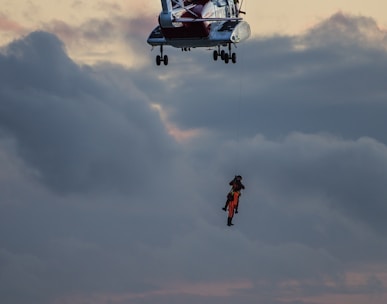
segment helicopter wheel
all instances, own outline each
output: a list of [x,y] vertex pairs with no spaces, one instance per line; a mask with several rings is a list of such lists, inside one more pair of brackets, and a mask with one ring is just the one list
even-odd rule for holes
[[166,67],[167,64],[168,66],[168,57],[167,55],[163,55],[163,45],[160,45],[160,55],[157,55],[156,58],[156,62],[157,66],[160,66],[161,64],[162,61]]
[[214,61],[217,61],[218,57],[218,51],[214,50],[213,53],[213,57]]
[[234,63],[235,64],[237,60],[236,53],[232,53],[231,57],[232,63]]
[[224,50],[222,50],[220,54],[222,60],[225,60],[225,54],[226,54]]
[[218,53],[215,49],[213,52],[213,60],[216,61],[217,61],[218,57]]
[[224,56],[224,61],[227,65],[229,62],[229,54],[225,53]]

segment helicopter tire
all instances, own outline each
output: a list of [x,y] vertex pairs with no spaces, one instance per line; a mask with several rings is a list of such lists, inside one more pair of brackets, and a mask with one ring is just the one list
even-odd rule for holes
[[222,50],[220,54],[221,55],[221,59],[224,60],[225,60],[225,54],[226,54],[224,50]]
[[236,53],[232,53],[231,58],[233,64],[234,62],[234,65],[237,61]]
[[214,61],[217,61],[218,57],[218,53],[215,49],[213,52],[213,57]]
[[229,56],[226,52],[224,55],[224,61],[227,65],[229,62]]
[[161,57],[162,56],[158,55],[156,57],[156,62],[157,66],[160,66],[161,62]]
[[168,64],[168,56],[166,55],[164,55],[163,60],[165,66],[169,65]]

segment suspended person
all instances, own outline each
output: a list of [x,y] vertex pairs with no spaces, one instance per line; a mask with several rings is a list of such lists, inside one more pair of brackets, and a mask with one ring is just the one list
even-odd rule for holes
[[225,211],[226,211],[228,206],[230,202],[234,200],[234,193],[237,192],[238,192],[238,199],[234,205],[235,211],[235,213],[238,213],[239,199],[241,192],[242,189],[245,189],[245,187],[242,183],[242,176],[238,175],[236,176],[235,176],[233,180],[229,182],[229,184],[231,187],[231,189],[227,196],[227,199],[225,205],[222,209]]
[[[243,189],[245,189],[245,187],[242,183],[242,176],[238,175],[236,175],[233,180],[229,182],[229,184],[231,187],[230,191],[227,196],[227,199],[225,205],[222,209],[225,211],[227,210],[227,207],[230,201],[233,200],[233,192],[236,191],[240,192]],[[236,210],[236,213],[238,213],[238,210]],[[239,206],[239,201],[238,204]]]

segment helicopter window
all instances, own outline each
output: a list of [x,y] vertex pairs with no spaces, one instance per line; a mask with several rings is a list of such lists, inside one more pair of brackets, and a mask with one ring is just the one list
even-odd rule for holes
[[227,6],[227,0],[213,0],[214,4],[215,2],[217,6],[220,7]]

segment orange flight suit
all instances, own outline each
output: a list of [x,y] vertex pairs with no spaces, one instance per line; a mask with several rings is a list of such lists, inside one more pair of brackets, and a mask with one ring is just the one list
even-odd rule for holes
[[238,205],[238,201],[240,193],[238,192],[240,191],[234,191],[233,194],[233,200],[229,202],[228,207],[228,226],[233,225],[231,222],[232,218],[233,218],[235,209]]

